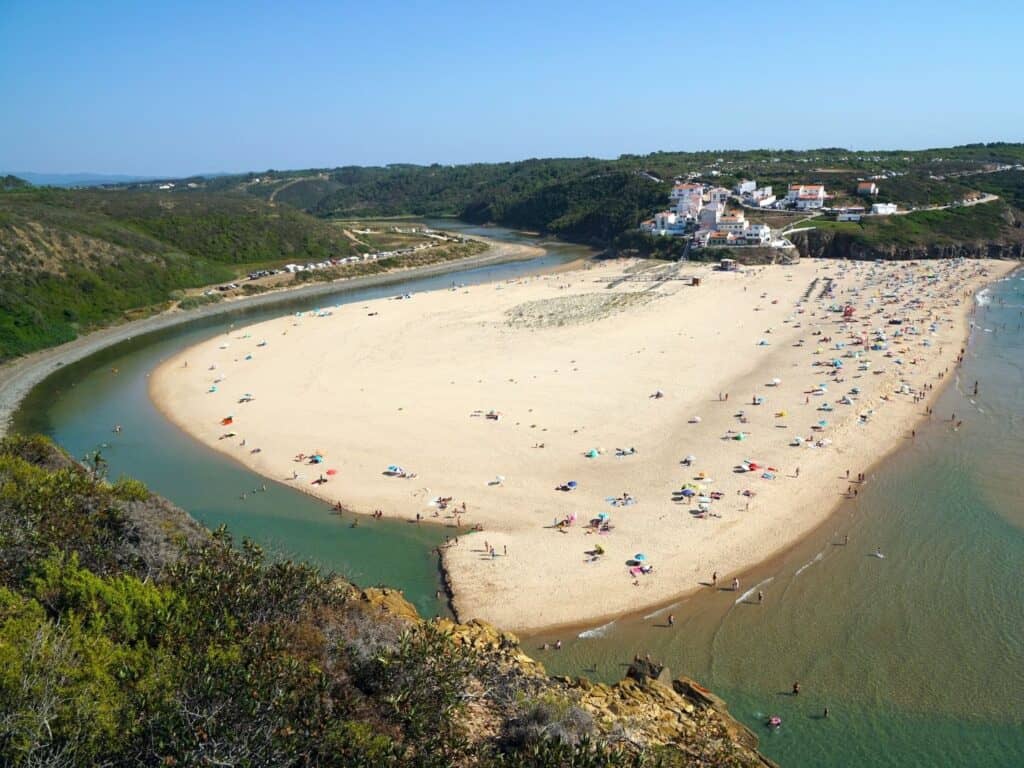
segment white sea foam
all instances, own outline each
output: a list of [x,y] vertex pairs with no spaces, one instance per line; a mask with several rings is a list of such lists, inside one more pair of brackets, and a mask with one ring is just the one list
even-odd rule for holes
[[812,565],[822,560],[824,552],[820,552],[811,560],[804,564],[794,573],[794,577],[799,575],[808,568]]
[[594,628],[586,630],[578,634],[578,638],[583,639],[590,639],[604,637],[608,631],[615,623],[614,620],[604,625]]
[[989,288],[985,288],[978,292],[975,298],[977,304],[981,306],[985,306],[991,303],[991,296]]
[[665,613],[679,605],[679,603],[673,603],[673,604],[660,609],[652,613],[648,614],[643,617],[646,620],[659,616]]
[[733,604],[739,604],[758,591],[762,587],[773,581],[774,576],[765,579],[752,587],[742,594]]

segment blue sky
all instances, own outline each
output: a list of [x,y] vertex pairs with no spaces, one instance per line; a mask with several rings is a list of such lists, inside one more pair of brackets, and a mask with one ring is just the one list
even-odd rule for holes
[[616,156],[626,152],[765,147],[919,148],[977,141],[1024,140],[1023,3],[895,0],[848,3],[805,2],[514,2],[245,2],[80,2],[0,0],[0,169],[161,175],[361,164],[496,161],[541,156]]

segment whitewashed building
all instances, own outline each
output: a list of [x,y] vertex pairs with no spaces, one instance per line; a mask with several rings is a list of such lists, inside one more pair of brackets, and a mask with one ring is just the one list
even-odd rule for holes
[[700,213],[703,206],[703,187],[699,184],[689,183],[675,184],[670,196],[670,200],[677,215],[686,221],[695,221]]
[[700,229],[707,230],[716,230],[719,219],[724,210],[724,206],[719,203],[706,205],[701,211],[698,218]]
[[708,193],[709,197],[709,202],[712,204],[719,204],[724,205],[728,200],[730,195],[730,191],[722,187],[715,187],[710,189]]
[[741,180],[734,188],[734,193],[739,196],[750,195],[757,189],[756,181],[750,180]]
[[897,203],[876,203],[871,205],[871,215],[891,215],[896,213],[898,209]]
[[826,196],[826,192],[824,186],[819,184],[809,185],[794,184],[789,186],[786,198],[787,202],[794,204],[798,209],[802,210],[819,209],[823,207]]

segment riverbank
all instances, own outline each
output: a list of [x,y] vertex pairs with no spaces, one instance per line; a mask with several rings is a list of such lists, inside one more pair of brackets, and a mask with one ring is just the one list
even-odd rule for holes
[[[856,476],[909,435],[945,369],[952,367],[965,332],[968,294],[1013,267],[1000,262],[888,265],[809,262],[730,274],[684,264],[703,284],[695,289],[679,279],[678,266],[614,262],[583,271],[335,308],[321,317],[281,318],[198,345],[165,364],[152,378],[152,394],[162,409],[189,433],[262,474],[358,512],[450,524],[453,538],[475,525],[484,529],[443,550],[460,620],[478,617],[518,630],[588,622],[664,603],[720,574],[719,587],[731,588],[732,575],[787,548],[821,522],[844,496],[856,492]],[[846,324],[830,305],[852,305],[858,319]],[[299,453],[324,455],[322,466],[293,461]],[[890,334],[883,349],[866,349],[875,343],[879,326]],[[707,507],[678,492],[688,485]],[[678,462],[691,452],[697,457],[688,468]]]
[[[533,246],[490,240],[490,249],[483,253],[463,259],[379,274],[275,290],[254,296],[235,298],[189,310],[172,310],[148,317],[95,331],[62,345],[33,353],[7,362],[0,366],[0,435],[5,434],[9,428],[11,416],[31,389],[56,369],[83,359],[104,349],[135,337],[244,308],[267,307],[290,300],[328,295],[343,290],[353,290],[513,261],[533,259],[542,254],[544,249]],[[479,240],[488,239],[476,235]]]

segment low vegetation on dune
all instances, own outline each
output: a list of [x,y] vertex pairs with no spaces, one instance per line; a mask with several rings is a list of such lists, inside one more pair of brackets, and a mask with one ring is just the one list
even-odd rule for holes
[[[389,590],[362,590],[304,564],[269,558],[250,541],[237,545],[223,529],[210,535],[184,514],[131,480],[107,482],[101,455],[79,466],[42,438],[10,437],[0,444],[0,761],[9,766],[69,765],[406,766],[749,766],[763,764],[753,748],[737,742],[714,709],[696,707],[665,686],[634,681],[620,691],[589,685],[576,689],[548,678],[538,664],[522,655],[514,639],[489,627],[422,621],[399,595]],[[625,715],[617,727],[610,725],[593,702],[617,696],[617,707],[637,706],[637,726]]]

